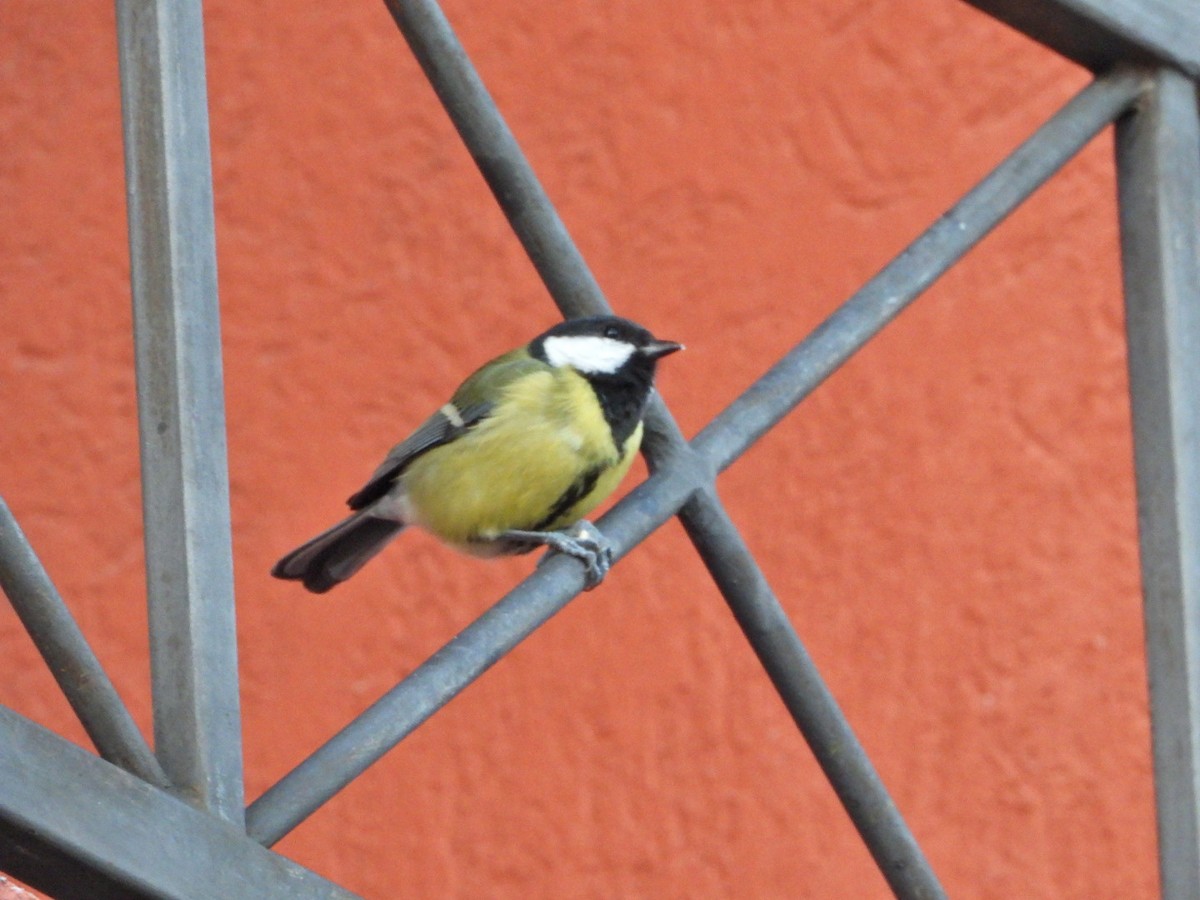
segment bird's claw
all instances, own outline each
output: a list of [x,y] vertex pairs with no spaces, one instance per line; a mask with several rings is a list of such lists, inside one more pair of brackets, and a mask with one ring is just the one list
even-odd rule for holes
[[612,566],[613,554],[611,544],[598,529],[586,520],[580,520],[568,529],[554,532],[545,532],[543,542],[549,547],[549,552],[543,556],[538,565],[542,565],[555,552],[565,554],[580,560],[585,568],[585,591],[590,591],[601,583]]

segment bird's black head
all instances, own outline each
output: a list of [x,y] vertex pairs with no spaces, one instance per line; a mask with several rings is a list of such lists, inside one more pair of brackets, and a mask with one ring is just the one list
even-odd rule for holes
[[652,380],[657,359],[683,348],[679,343],[658,340],[645,328],[629,320],[614,316],[596,316],[568,320],[553,327],[534,339],[529,349],[533,356],[553,366],[568,366],[588,378],[612,378],[643,371]]
[[621,446],[640,420],[653,382],[657,361],[664,356],[682,349],[682,344],[657,339],[645,328],[629,320],[614,316],[595,316],[568,320],[546,331],[531,342],[528,349],[532,356],[554,367],[569,367],[587,379],[595,390],[618,445]]

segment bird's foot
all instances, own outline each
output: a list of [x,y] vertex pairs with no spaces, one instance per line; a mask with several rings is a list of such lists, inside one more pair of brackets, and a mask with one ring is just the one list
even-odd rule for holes
[[550,551],[538,562],[539,567],[555,552],[568,555],[580,560],[585,568],[585,591],[592,590],[602,582],[612,565],[613,555],[611,544],[588,520],[580,520],[568,529],[561,531],[540,532],[532,531],[510,531],[503,533],[502,538],[546,545]]

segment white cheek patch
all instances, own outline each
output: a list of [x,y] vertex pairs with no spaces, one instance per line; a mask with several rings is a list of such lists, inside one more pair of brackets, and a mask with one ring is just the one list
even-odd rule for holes
[[585,373],[614,373],[626,363],[634,352],[635,348],[627,342],[601,336],[557,336],[548,338],[544,341],[543,348],[547,360],[551,366],[569,366]]

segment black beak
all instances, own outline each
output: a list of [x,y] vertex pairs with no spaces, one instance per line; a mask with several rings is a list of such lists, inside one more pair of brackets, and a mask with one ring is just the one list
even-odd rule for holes
[[680,343],[669,341],[655,340],[639,348],[639,353],[645,357],[656,360],[662,357],[684,349],[684,345]]

